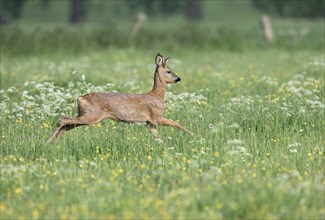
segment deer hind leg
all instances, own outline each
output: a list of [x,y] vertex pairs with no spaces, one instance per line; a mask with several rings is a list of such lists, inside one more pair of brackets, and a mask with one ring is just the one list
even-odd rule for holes
[[47,140],[48,143],[52,141],[53,138],[57,136],[58,133],[65,124],[63,124],[63,121],[66,119],[74,119],[71,117],[67,117],[65,116],[61,118],[58,122],[55,129],[54,130]]
[[192,136],[195,135],[190,131],[188,130],[184,127],[178,123],[169,119],[163,118],[162,117],[159,121],[159,125],[160,124],[167,126],[172,126],[180,129]]
[[86,114],[75,118],[69,117],[62,117],[57,124],[56,128],[47,140],[47,142],[51,142],[52,141],[55,136],[57,142],[60,138],[65,132],[70,130],[76,127],[84,125],[88,125],[97,123],[102,120],[102,119],[101,115],[95,114]]
[[74,124],[72,125],[66,125],[62,127],[61,128],[57,133],[55,137],[55,143],[59,140],[64,133],[68,131],[77,127],[82,126],[82,124]]

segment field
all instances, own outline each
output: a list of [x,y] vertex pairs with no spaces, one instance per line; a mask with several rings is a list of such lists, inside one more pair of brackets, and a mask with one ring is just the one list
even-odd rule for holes
[[[138,40],[140,46],[110,47],[98,49],[101,45],[90,44],[91,48],[88,52],[84,46],[90,38],[85,28],[76,41],[76,46],[66,43],[55,50],[48,33],[55,33],[56,29],[39,31],[48,37],[39,36],[40,44],[30,41],[31,46],[23,39],[35,37],[19,28],[4,27],[1,38],[8,45],[1,48],[1,89],[0,93],[1,151],[0,165],[1,169],[1,219],[162,219],[248,219],[325,219],[324,177],[325,125],[324,47],[315,45],[323,42],[321,26],[322,22],[303,22],[309,26],[310,34],[292,41],[284,38],[272,46],[264,45],[257,36],[245,38],[239,45],[235,43],[242,36],[222,37],[209,41],[204,47],[187,45],[200,40],[190,39],[184,44],[158,46],[159,39],[154,39],[152,48],[143,46],[144,42]],[[56,144],[44,143],[61,115],[76,115],[76,100],[79,95],[95,91],[116,91],[126,93],[146,93],[152,88],[154,68],[154,58],[158,51],[170,58],[169,65],[182,79],[181,83],[168,87],[164,116],[179,122],[194,133],[194,138],[175,128],[159,126],[160,139],[155,139],[145,126],[104,121],[96,125],[78,128],[68,133]],[[69,39],[70,32],[61,27],[62,37],[51,40]],[[154,34],[146,33],[147,40]],[[243,32],[226,32],[230,35]],[[7,36],[16,36],[15,41]],[[293,22],[287,20],[287,27]]]

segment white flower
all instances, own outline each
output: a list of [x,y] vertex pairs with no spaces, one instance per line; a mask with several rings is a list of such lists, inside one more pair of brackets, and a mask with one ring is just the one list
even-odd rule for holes
[[238,123],[234,123],[230,125],[229,128],[239,128],[240,127]]
[[232,140],[228,140],[227,143],[229,145],[241,145],[245,144],[245,141],[243,140],[238,139],[234,139]]

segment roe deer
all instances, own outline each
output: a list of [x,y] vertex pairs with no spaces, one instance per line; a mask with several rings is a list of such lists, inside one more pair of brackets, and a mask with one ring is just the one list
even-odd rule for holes
[[97,123],[106,118],[112,119],[118,121],[133,123],[144,122],[155,137],[158,137],[157,125],[159,124],[178,128],[192,135],[194,134],[178,123],[163,117],[164,105],[164,101],[166,90],[166,84],[179,82],[181,80],[167,65],[168,58],[166,59],[158,53],[155,59],[156,67],[154,75],[154,84],[152,90],[145,94],[132,94],[110,93],[90,93],[78,98],[78,107],[79,113],[78,117],[62,117],[57,124],[55,129],[46,142],[51,142],[54,136],[57,142],[65,132],[82,125],[88,125]]

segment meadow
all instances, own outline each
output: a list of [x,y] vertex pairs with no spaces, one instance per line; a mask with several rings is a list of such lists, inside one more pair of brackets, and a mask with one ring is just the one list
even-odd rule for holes
[[[155,38],[151,43],[152,47],[144,46],[154,34],[145,32],[145,40],[135,39],[139,46],[132,44],[102,47],[98,42],[89,42],[89,51],[85,45],[91,38],[100,36],[83,30],[73,46],[71,30],[64,32],[64,27],[60,27],[60,37],[49,37],[58,29],[40,30],[38,39],[41,43],[26,40],[35,36],[19,27],[6,27],[2,29],[1,62],[0,118],[1,122],[1,187],[1,219],[199,219],[325,219],[324,177],[325,125],[324,47],[314,45],[323,41],[320,21],[310,22],[309,33],[295,40],[283,38],[273,45],[264,45],[257,37],[244,34],[245,38],[232,31],[210,38],[216,33],[206,34],[207,45],[200,48],[201,31],[193,32],[194,38],[175,43],[173,34],[165,44],[159,46],[159,39]],[[194,138],[173,127],[158,126],[161,138],[156,140],[145,126],[104,121],[96,125],[78,128],[68,133],[56,144],[44,143],[61,115],[76,115],[76,98],[83,94],[96,91],[114,91],[126,93],[144,93],[150,90],[153,82],[154,58],[158,51],[170,58],[169,65],[182,79],[181,83],[169,86],[165,102],[165,117],[178,121],[194,133]],[[60,46],[67,39],[71,40]]]

